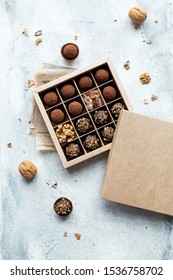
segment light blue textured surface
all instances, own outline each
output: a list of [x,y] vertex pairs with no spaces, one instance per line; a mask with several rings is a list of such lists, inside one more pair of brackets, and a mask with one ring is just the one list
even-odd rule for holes
[[[35,139],[27,134],[32,101],[32,95],[27,86],[27,80],[33,78],[34,74],[43,62],[80,68],[90,64],[104,57],[110,56],[120,76],[135,111],[173,122],[173,66],[172,62],[173,22],[173,5],[171,0],[165,1],[157,1],[101,0],[97,1],[59,0],[42,1],[0,0],[0,40],[1,114],[0,123],[1,131],[0,136],[1,184],[0,191],[2,206],[0,233],[2,237],[0,258],[5,259],[173,259],[173,234],[172,229],[173,221],[171,217],[101,200],[99,194],[107,159],[108,152],[68,170],[63,169],[57,153],[37,152],[35,146]],[[52,207],[55,200],[61,196],[68,196],[73,202],[75,211],[66,219],[61,219],[54,214]],[[77,60],[69,64],[60,56],[60,48],[65,42],[74,41],[74,35],[78,36],[77,43],[80,49],[80,54]],[[19,175],[18,166],[23,159],[33,160],[39,171],[33,182],[28,183]],[[136,30],[127,15],[129,9],[134,6],[140,6],[148,11],[148,19],[140,28]],[[143,85],[139,82],[139,75],[144,72],[149,72],[152,78],[151,84]],[[39,29],[43,30],[43,41],[39,46],[35,46],[34,32]],[[45,183],[49,180],[58,183],[58,189],[53,189]],[[30,33],[28,38],[21,34],[21,30],[26,26],[30,29]],[[131,63],[131,69],[127,72],[122,66],[129,59]],[[151,103],[150,98],[153,93],[160,98],[156,101]],[[77,240],[74,236],[75,231],[81,233],[81,240]],[[150,101],[148,105],[143,104],[144,97]],[[151,45],[145,43],[146,38],[152,40]],[[6,146],[10,142],[13,146],[12,150]],[[66,238],[62,235],[66,230],[69,234]]]

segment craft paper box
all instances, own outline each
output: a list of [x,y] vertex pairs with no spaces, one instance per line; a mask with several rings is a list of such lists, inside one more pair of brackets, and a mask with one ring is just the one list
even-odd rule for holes
[[101,192],[101,197],[108,200],[153,211],[170,215],[173,215],[173,124],[163,121],[144,116],[128,111],[122,111],[118,123],[108,161]]

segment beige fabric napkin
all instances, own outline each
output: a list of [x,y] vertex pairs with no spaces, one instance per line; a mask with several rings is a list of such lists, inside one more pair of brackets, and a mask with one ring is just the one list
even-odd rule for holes
[[[29,132],[30,134],[35,136],[36,138],[36,149],[39,150],[55,151],[55,148],[48,131],[40,113],[40,112],[33,98],[31,115],[30,122]],[[76,69],[72,68],[57,66],[48,64],[44,64],[43,66],[44,67],[39,70],[35,76],[35,85],[36,87],[41,85],[50,81],[58,78],[75,70]]]

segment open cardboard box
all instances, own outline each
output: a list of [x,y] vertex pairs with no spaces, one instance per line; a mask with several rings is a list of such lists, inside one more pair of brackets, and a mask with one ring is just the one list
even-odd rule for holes
[[124,110],[121,112],[118,123],[113,142],[109,156],[107,166],[101,191],[101,197],[108,200],[128,205],[150,210],[170,215],[173,215],[173,124]]

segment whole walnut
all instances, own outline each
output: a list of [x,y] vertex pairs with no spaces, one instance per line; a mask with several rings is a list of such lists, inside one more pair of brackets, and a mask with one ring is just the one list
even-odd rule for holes
[[20,163],[19,168],[18,166],[19,171],[23,177],[24,177],[28,180],[32,180],[36,174],[37,172],[37,168],[32,162],[28,160],[24,160],[24,161]]
[[128,13],[128,14],[130,18],[134,23],[138,24],[138,25],[143,23],[146,19],[147,17],[147,13],[142,9],[138,7],[134,7],[130,9]]

